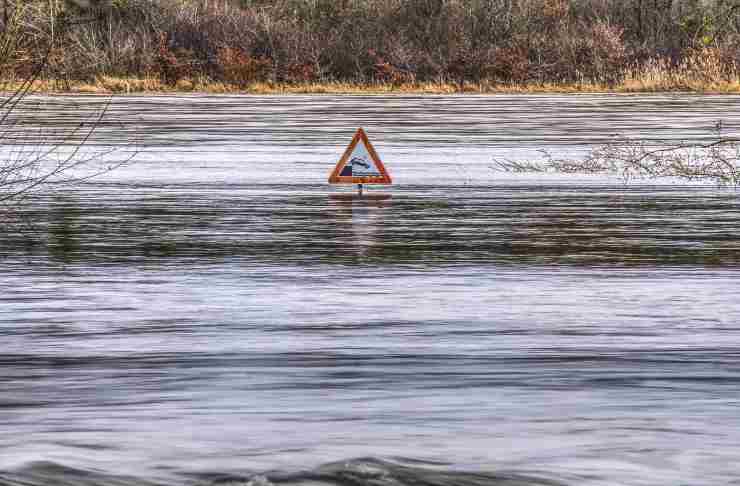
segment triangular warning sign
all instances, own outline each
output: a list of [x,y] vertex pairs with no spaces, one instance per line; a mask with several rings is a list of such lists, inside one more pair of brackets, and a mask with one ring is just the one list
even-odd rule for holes
[[336,184],[346,183],[351,184],[391,184],[392,181],[377,153],[374,149],[363,129],[359,128],[329,178],[329,183]]

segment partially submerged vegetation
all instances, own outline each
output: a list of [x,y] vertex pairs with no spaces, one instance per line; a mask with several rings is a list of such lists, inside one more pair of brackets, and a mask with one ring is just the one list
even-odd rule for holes
[[[45,90],[127,92],[156,91],[261,92],[447,92],[464,91],[487,92],[659,91],[740,92],[740,6],[737,2],[691,0],[178,0],[4,0],[5,31],[15,24],[13,61],[2,70],[5,80],[25,79],[34,60],[46,59],[43,81],[38,87]],[[40,37],[51,37],[52,45],[40,41]]]
[[740,139],[722,136],[722,124],[718,121],[716,137],[711,141],[690,143],[683,141],[659,144],[618,136],[608,143],[597,146],[586,156],[580,159],[564,159],[554,157],[547,152],[543,152],[543,158],[538,161],[525,161],[495,160],[493,168],[497,171],[523,173],[541,172],[586,174],[595,175],[611,175],[619,177],[625,182],[636,180],[652,180],[669,178],[713,184],[721,186],[740,186]]

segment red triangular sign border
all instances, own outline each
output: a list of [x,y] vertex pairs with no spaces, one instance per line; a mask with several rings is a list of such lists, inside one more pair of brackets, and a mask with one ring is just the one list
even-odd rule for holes
[[[329,183],[334,184],[392,184],[392,180],[375,150],[363,129],[359,128],[356,132],[352,140],[329,177]],[[372,158],[381,176],[340,176],[341,172],[348,161],[356,146],[360,142],[364,143],[368,153]]]

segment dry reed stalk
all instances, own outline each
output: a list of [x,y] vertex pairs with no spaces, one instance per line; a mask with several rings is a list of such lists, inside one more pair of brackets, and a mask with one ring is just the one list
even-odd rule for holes
[[620,89],[627,92],[650,92],[673,91],[708,92],[735,93],[740,91],[740,68],[734,63],[724,63],[717,49],[707,48],[691,52],[675,66],[668,59],[654,58],[626,72]]

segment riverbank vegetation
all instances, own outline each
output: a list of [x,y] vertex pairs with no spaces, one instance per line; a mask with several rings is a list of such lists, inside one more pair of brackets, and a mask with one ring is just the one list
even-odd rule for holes
[[14,34],[12,61],[3,67],[4,80],[26,79],[35,59],[46,59],[39,87],[46,90],[130,92],[151,91],[266,92],[316,92],[399,91],[440,92],[471,91],[488,92],[657,91],[740,92],[740,2],[730,0],[202,0],[3,0],[3,29]]

